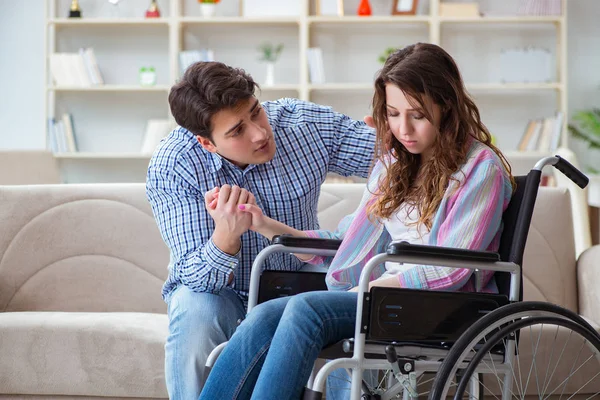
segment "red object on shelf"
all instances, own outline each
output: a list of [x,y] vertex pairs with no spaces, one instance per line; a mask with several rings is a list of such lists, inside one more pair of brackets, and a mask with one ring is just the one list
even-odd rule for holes
[[370,0],[361,0],[361,1],[358,8],[357,13],[360,16],[370,16],[372,15],[371,8],[369,1]]
[[145,15],[146,18],[159,18],[160,16],[160,12],[155,0],[153,0],[150,6],[146,12]]

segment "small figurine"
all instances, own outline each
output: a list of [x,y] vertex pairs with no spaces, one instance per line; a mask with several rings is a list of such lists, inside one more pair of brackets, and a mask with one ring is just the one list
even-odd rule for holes
[[71,18],[81,18],[82,16],[80,8],[78,2],[78,0],[72,0],[68,17]]
[[152,0],[150,5],[145,15],[146,18],[158,18],[160,17],[160,13],[156,0]]
[[141,86],[154,86],[156,83],[156,72],[154,67],[141,67],[139,73],[139,82]]

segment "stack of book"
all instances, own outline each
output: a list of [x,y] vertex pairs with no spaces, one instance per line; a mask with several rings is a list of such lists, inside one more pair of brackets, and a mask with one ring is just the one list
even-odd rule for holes
[[54,53],[50,55],[49,60],[51,74],[56,86],[86,87],[105,84],[103,78],[98,66],[94,52],[92,48],[80,48],[78,53]]
[[47,141],[49,150],[55,153],[75,152],[78,151],[74,128],[73,119],[71,113],[64,113],[60,119],[51,118],[48,120]]
[[520,0],[518,11],[518,15],[537,16],[558,15],[562,15],[561,4],[561,0]]
[[196,62],[203,61],[215,61],[213,50],[209,49],[202,49],[200,50],[193,50],[181,51],[179,54],[179,58],[180,72],[182,76],[189,66]]
[[534,151],[547,152],[554,151],[559,147],[563,124],[564,114],[563,112],[559,112],[554,116],[538,119],[534,119],[529,121],[518,146],[518,151]]
[[314,84],[321,84],[325,83],[325,74],[323,61],[322,48],[307,48],[307,58],[309,74],[310,82]]

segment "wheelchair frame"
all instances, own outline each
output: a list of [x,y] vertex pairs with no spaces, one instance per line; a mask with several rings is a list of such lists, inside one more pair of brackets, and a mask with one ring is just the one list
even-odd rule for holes
[[[509,261],[501,261],[499,254],[458,249],[440,248],[432,253],[429,246],[403,244],[399,246],[393,241],[387,252],[376,255],[367,262],[361,273],[358,288],[357,308],[352,357],[338,358],[325,364],[315,376],[313,371],[305,392],[304,400],[321,399],[328,375],[335,369],[344,368],[351,370],[351,400],[361,400],[362,373],[364,369],[392,369],[398,382],[390,389],[402,390],[404,400],[416,399],[416,383],[415,372],[438,372],[444,362],[414,360],[401,371],[401,365],[398,361],[395,346],[390,346],[382,350],[382,345],[370,345],[366,343],[369,320],[364,318],[364,311],[371,299],[372,294],[368,289],[371,274],[374,268],[387,261],[425,265],[472,269],[476,273],[481,270],[510,273],[510,281],[508,299],[510,303],[519,302],[522,296],[522,277],[521,264],[541,176],[541,170],[547,165],[552,165],[584,189],[589,179],[560,156],[544,158],[537,162],[526,178],[524,192],[519,200],[515,236],[510,244]],[[317,248],[288,246],[281,244],[274,244],[259,252],[252,266],[248,307],[248,313],[258,302],[258,291],[263,264],[269,255],[276,252],[334,256],[337,250]],[[516,350],[516,341],[509,341],[502,362],[508,371]],[[207,366],[211,367],[226,343],[223,343],[212,352],[207,362]],[[444,390],[432,390],[430,398],[437,400],[447,395],[447,384]],[[424,352],[417,343],[414,347],[402,347],[403,354]],[[447,350],[443,349],[426,350],[437,357],[444,358],[452,349]],[[371,353],[386,354],[387,359],[365,359],[365,350]],[[504,386],[505,391],[510,392],[513,379],[505,379],[509,373],[505,373]],[[455,373],[458,366],[449,366],[445,365],[446,374]],[[474,336],[473,332],[464,332],[463,336],[470,338]],[[496,259],[490,258],[490,254],[496,254]],[[393,398],[380,396],[381,399]],[[394,290],[412,290],[399,288]],[[594,329],[586,325],[585,329]],[[464,367],[464,355],[461,363]],[[593,334],[600,336],[594,330]]]

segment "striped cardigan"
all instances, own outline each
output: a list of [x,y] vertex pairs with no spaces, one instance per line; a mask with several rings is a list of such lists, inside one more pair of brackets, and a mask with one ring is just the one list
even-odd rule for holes
[[[474,140],[467,156],[467,160],[453,176],[457,181],[451,180],[437,212],[434,217],[429,238],[430,245],[477,250],[498,251],[502,227],[502,214],[507,207],[512,194],[512,187],[509,175],[497,155],[488,146]],[[330,290],[347,290],[357,285],[361,271],[367,261],[375,255],[384,252],[391,241],[391,237],[381,222],[375,219],[369,220],[365,207],[373,198],[380,175],[386,171],[379,161],[374,167],[359,205],[355,212],[342,220],[335,232],[320,230],[306,232],[309,237],[337,239],[343,239],[341,246],[334,257],[315,257],[308,262],[328,267],[326,282]],[[430,266],[423,265],[414,267],[398,275],[400,286],[408,288],[453,291],[476,291],[497,292],[493,272],[485,271],[475,274],[470,269]],[[385,272],[385,265],[380,265],[373,273],[371,280],[375,279]]]

